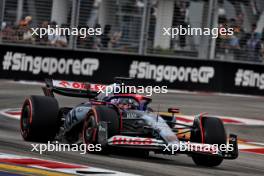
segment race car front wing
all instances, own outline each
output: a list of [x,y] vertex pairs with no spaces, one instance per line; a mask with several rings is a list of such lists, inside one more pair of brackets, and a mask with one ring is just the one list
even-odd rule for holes
[[150,150],[156,151],[159,153],[170,154],[172,155],[181,153],[190,154],[197,154],[214,155],[222,157],[226,159],[234,159],[238,157],[238,154],[237,139],[236,135],[231,134],[229,137],[229,142],[225,145],[230,146],[232,146],[231,150],[220,151],[218,145],[212,144],[208,144],[196,143],[188,141],[179,141],[179,144],[167,144],[162,140],[160,140],[153,138],[133,137],[129,136],[117,135],[112,137],[107,140],[107,145],[115,147],[119,147],[134,148]]

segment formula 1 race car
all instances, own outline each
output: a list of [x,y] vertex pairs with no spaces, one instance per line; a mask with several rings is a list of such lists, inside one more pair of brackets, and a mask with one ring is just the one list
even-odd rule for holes
[[[151,150],[156,153],[173,155],[182,153],[192,157],[193,161],[198,165],[206,166],[210,167],[220,165],[223,159],[234,159],[238,157],[237,139],[236,135],[230,134],[228,145],[232,145],[232,150],[227,150],[223,151],[220,146],[228,144],[225,130],[221,120],[210,116],[206,114],[200,114],[195,117],[192,125],[181,124],[177,122],[177,114],[180,110],[176,108],[168,108],[169,115],[165,115],[150,108],[151,98],[137,94],[116,94],[106,95],[98,93],[98,89],[102,89],[102,85],[94,84],[86,84],[78,82],[51,80],[46,80],[46,86],[42,88],[45,96],[37,96],[33,95],[27,98],[23,104],[20,123],[22,137],[26,141],[42,142],[55,141],[63,141],[63,143],[81,143],[86,145],[93,144],[101,144],[101,152],[106,154],[119,148],[132,151],[136,151],[146,157]],[[88,100],[75,107],[59,107],[58,103],[53,93],[67,96],[87,98]]]

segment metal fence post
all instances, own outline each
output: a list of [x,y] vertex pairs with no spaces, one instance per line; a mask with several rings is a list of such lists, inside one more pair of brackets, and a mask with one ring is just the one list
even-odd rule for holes
[[[70,28],[73,28],[78,26],[79,17],[80,1],[81,0],[75,0],[77,1],[72,1],[72,6],[71,21]],[[77,36],[70,35],[69,42],[69,47],[72,49],[76,49]]]
[[[2,26],[4,21],[4,17],[5,5],[5,0],[0,0],[0,7],[1,7],[0,11],[1,9],[0,13],[1,11],[0,16],[1,14],[0,19],[0,26],[1,24],[0,28],[0,32],[2,30]],[[0,35],[0,43],[2,43],[2,38]]]
[[[213,5],[212,10],[211,26],[211,28],[217,28],[218,26],[218,0],[212,0],[214,1],[212,7]],[[209,54],[208,58],[211,59],[215,59],[216,42],[216,38],[212,38],[211,36],[210,41],[209,49],[210,49],[208,54]]]
[[149,7],[150,9],[149,4],[150,6],[149,1],[150,0],[144,0],[144,8],[143,12],[141,28],[139,48],[139,54],[144,55],[146,51],[147,45],[146,47],[147,43],[147,35],[149,19]]
[[[211,36],[204,36],[206,35],[202,36],[200,44],[199,54],[199,58],[205,59],[209,59],[210,43],[211,39],[210,41]],[[214,0],[210,0],[207,2],[204,3],[209,3],[208,6],[208,10],[205,12],[203,13],[207,13],[207,17],[206,21],[205,26],[202,27],[207,27],[211,28],[213,9]]]
[[19,24],[20,21],[23,17],[23,10],[24,0],[19,0],[17,3],[17,7],[16,20],[16,24]]

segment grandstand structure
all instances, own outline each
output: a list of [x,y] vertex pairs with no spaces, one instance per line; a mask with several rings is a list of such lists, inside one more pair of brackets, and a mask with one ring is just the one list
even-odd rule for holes
[[[123,53],[129,53],[143,55],[153,55],[166,56],[177,58],[217,59],[219,60],[263,63],[264,59],[264,0],[0,0],[0,22],[1,26],[0,37],[0,44],[23,45],[28,45],[38,47],[56,47],[66,49],[102,52]],[[52,42],[48,36],[41,39],[36,36],[30,35],[31,28],[44,27],[48,25],[55,25],[72,28],[75,27],[98,27],[102,28],[103,34],[100,36],[88,36],[84,38],[77,36],[60,36],[60,42],[56,43]],[[172,37],[163,35],[164,31],[164,27],[179,27],[180,25],[198,28],[234,28],[234,35],[230,36],[219,36],[216,39],[211,36],[199,35],[188,35]]]

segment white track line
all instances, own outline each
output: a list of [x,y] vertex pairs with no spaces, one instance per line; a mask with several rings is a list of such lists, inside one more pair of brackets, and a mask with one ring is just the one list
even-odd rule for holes
[[[44,159],[36,158],[29,157],[17,155],[2,153],[0,153],[0,159],[1,163],[13,164],[17,164],[23,166],[28,166],[36,168],[65,173],[69,174],[82,175],[87,175],[85,174],[80,174],[81,172],[85,173],[86,172],[90,174],[88,175],[95,175],[93,176],[100,175],[108,175],[129,176],[137,176],[137,175],[113,170],[97,168],[98,167],[92,167],[84,165],[60,162],[52,160],[48,160]],[[53,165],[52,166],[52,167],[49,166]]]

